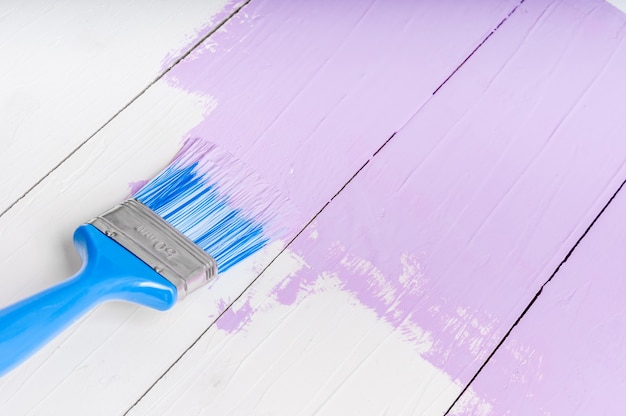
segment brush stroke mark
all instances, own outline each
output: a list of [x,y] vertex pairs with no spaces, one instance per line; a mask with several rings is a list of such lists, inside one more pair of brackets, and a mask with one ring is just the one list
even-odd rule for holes
[[[195,94],[213,96],[220,104],[213,113],[189,133],[189,137],[204,137],[214,141],[240,158],[284,193],[299,207],[306,218],[312,218],[321,206],[391,135],[407,122],[442,82],[511,11],[519,2],[484,1],[470,6],[459,2],[442,3],[435,6],[408,2],[322,2],[313,7],[308,2],[271,2],[260,0],[252,2],[167,75],[166,80],[173,86]],[[434,33],[440,33],[444,47],[433,41]],[[423,54],[407,53],[419,49]],[[462,30],[451,30],[461,24]],[[426,57],[437,56],[435,61]]]
[[[599,72],[607,79],[604,61],[615,46],[615,40],[594,46],[571,35],[594,36],[574,18],[594,8],[592,2],[561,3],[535,28],[545,8],[543,3],[526,1],[517,13],[447,83],[419,113],[352,182],[289,247],[306,266],[294,266],[293,274],[272,290],[272,300],[292,306],[313,293],[321,280],[330,275],[378,316],[408,338],[422,355],[464,386],[537,291],[613,192],[615,181],[624,169],[624,148],[618,134],[623,124],[595,123],[594,106],[603,85],[594,81]],[[215,325],[231,332],[245,330],[261,307],[241,298],[233,309],[225,312]],[[491,412],[491,404],[480,400],[488,394],[477,390],[471,401],[481,403],[481,412]],[[517,350],[522,361],[531,356],[533,350],[524,345]],[[615,92],[611,100],[623,97],[618,83],[607,82]],[[546,36],[546,28],[559,27],[559,36]],[[597,140],[596,134],[614,139],[612,144]],[[519,50],[511,50],[510,44],[520,43]],[[274,142],[258,141],[271,149]],[[522,33],[511,33],[509,24]],[[563,51],[556,58],[552,50]]]
[[[560,81],[563,58],[528,66],[529,43],[544,43],[546,38],[505,34],[525,43],[519,54],[502,46],[506,24],[433,99],[441,112],[426,107],[389,145],[397,150],[381,153],[355,180],[361,185],[348,188],[335,201],[326,214],[317,218],[317,229],[309,229],[312,243],[301,237],[290,246],[311,266],[279,286],[273,296],[284,304],[292,304],[311,291],[320,276],[328,272],[338,275],[344,287],[399,331],[404,331],[403,323],[433,336],[434,341],[422,354],[461,383],[466,383],[522,310],[527,295],[531,296],[561,256],[576,241],[581,223],[586,224],[614,182],[614,176],[623,166],[622,154],[587,141],[571,125],[576,118],[567,114],[582,111],[576,100],[590,100],[586,90],[597,73],[596,61],[584,71],[569,74],[578,82]],[[244,327],[254,307],[245,304],[228,316],[224,329],[238,330]],[[538,1],[530,17],[522,17],[523,28],[532,27],[544,9]],[[500,72],[497,63],[487,71],[480,61],[486,57],[510,64]],[[456,95],[451,88],[463,81],[468,89]],[[560,69],[545,82],[545,66]],[[582,193],[586,197],[584,206],[571,202]],[[566,35],[558,39],[561,47],[569,45]],[[570,56],[575,47],[566,48]],[[594,183],[588,182],[592,170]]]
[[[353,184],[333,202],[329,213],[324,213],[289,247],[309,265],[276,289],[271,295],[282,304],[292,304],[302,298],[321,276],[334,272],[347,290],[398,331],[418,329],[416,339],[421,342],[420,333],[433,334],[432,346],[421,354],[463,384],[468,382],[514,323],[526,305],[613,194],[617,175],[624,167],[623,147],[617,154],[614,144],[592,141],[577,125],[583,120],[575,116],[605,107],[586,107],[597,103],[598,93],[610,82],[618,65],[614,57],[623,35],[622,22],[603,11],[593,12],[594,3],[561,4],[535,28],[545,9],[544,4],[525,2],[522,16],[513,20],[513,32],[504,25],[479,52],[472,60],[498,57],[507,67],[493,65],[493,72],[479,74],[489,88],[482,90],[465,80],[475,97],[451,110],[461,115],[460,122],[438,130],[436,114],[431,130],[420,125],[430,116],[428,107],[389,144],[397,150],[365,168]],[[543,56],[546,38],[566,51],[549,62],[533,60],[534,55]],[[569,78],[558,82],[557,78],[584,54],[596,57],[578,72],[567,72]],[[506,39],[523,42],[520,49],[501,54]],[[254,308],[242,308],[242,325],[229,324],[229,328],[244,328]],[[497,121],[482,119],[497,109],[509,118]],[[601,48],[591,47],[590,34],[609,41]],[[596,18],[609,20],[611,27],[599,34]],[[449,85],[474,72],[476,67],[459,71]],[[451,90],[438,91],[439,100],[459,98]],[[572,206],[571,199],[582,194],[586,195],[586,206]],[[530,99],[522,89],[527,85],[538,93]],[[549,28],[562,26],[560,37],[553,37]],[[484,121],[487,131],[478,128],[476,119]],[[519,24],[532,32],[514,32]],[[408,270],[414,273],[410,279],[402,278]],[[608,128],[613,138],[618,128]],[[586,181],[593,171],[594,183]]]
[[[403,247],[395,252],[396,259],[393,263],[388,259],[382,259],[386,270],[382,272],[374,266],[379,260],[369,260],[368,257],[347,253],[335,239],[327,242],[318,241],[321,247],[327,247],[333,254],[328,259],[321,255],[318,261],[329,263],[328,270],[308,271],[279,288],[273,295],[283,304],[294,302],[301,290],[313,286],[320,275],[327,271],[339,270],[345,289],[356,295],[363,304],[375,310],[380,317],[420,342],[422,330],[418,324],[420,314],[414,310],[414,306],[425,293],[424,286],[428,280],[422,272],[416,277],[421,266],[411,248]],[[424,321],[434,321],[433,328],[450,332],[453,340],[474,354],[480,347],[480,341],[493,324],[494,318],[490,316],[475,316],[476,312],[468,305],[460,304],[447,314],[440,313],[440,305],[435,305],[420,313]],[[215,65],[211,61],[220,55],[226,54],[241,43],[246,41],[246,35],[242,38],[223,33],[217,33],[210,49],[214,51],[214,55],[203,53],[182,63],[168,78],[169,82],[178,87],[187,89],[196,93],[203,91],[215,95],[220,102],[220,109],[228,98],[228,94],[220,93],[217,85],[203,82],[202,76],[198,76],[201,67],[211,68]],[[223,328],[243,328],[253,310],[250,306],[244,306],[229,316]],[[211,135],[210,131],[218,130],[209,126],[215,122],[215,118],[211,118],[189,134],[198,134]],[[247,30],[253,30],[256,24],[255,14],[251,13],[247,19],[241,19],[240,24],[245,25]],[[305,207],[312,205],[310,196],[316,194],[308,193],[306,198],[297,198]],[[264,158],[273,152],[257,152],[258,157]],[[323,65],[313,75],[313,79],[318,78],[317,74],[324,70]],[[301,251],[306,254],[306,261],[309,261],[308,247]],[[282,113],[269,126],[281,121]],[[298,97],[297,95],[287,101],[291,105]],[[386,287],[387,293],[382,294],[376,291]],[[450,70],[459,69],[457,64],[452,66]],[[389,301],[397,295],[393,305]],[[415,275],[407,276],[412,269]],[[436,319],[432,318],[433,313],[438,314]],[[309,86],[305,84],[298,92]],[[333,49],[333,58],[338,49]],[[444,347],[435,344],[435,349]],[[307,187],[300,186],[305,192]],[[362,16],[367,16],[367,9]]]
[[[295,37],[300,33],[308,32],[301,28],[303,21],[297,17],[299,12],[292,10],[289,18],[283,18],[283,13],[275,11],[266,17],[259,10],[264,10],[263,2],[255,2],[252,8],[246,8],[246,15],[239,15],[236,22],[243,27],[244,35],[240,33],[230,33],[226,28],[213,36],[204,49],[196,54],[190,59],[183,61],[167,78],[171,85],[191,91],[197,94],[208,93],[216,97],[220,102],[219,110],[228,112],[232,115],[238,112],[228,108],[234,102],[230,97],[235,93],[228,90],[229,79],[223,78],[220,73],[221,69],[215,67],[223,57],[241,45],[249,43],[250,33],[255,31],[261,15],[266,25],[268,19],[276,19],[276,26],[293,26],[300,29],[283,30],[287,33],[293,33]],[[341,60],[339,51],[354,38],[354,31],[345,32],[345,28],[357,27],[366,19],[372,20],[372,16],[376,16],[380,13],[371,11],[372,7],[381,9],[381,2],[376,2],[366,6],[362,6],[363,10],[353,14],[359,18],[350,24],[344,23],[336,28],[326,25],[324,29],[327,32],[331,30],[340,31],[334,36],[337,40],[328,44],[336,44],[328,48],[331,59]],[[299,287],[305,287],[309,284],[313,284],[319,275],[311,274],[298,283],[287,284],[274,294],[281,303],[287,304],[295,299]],[[298,101],[300,93],[307,90],[312,82],[320,79],[324,74],[330,58],[325,58],[321,65],[316,64],[311,66],[306,70],[315,69],[303,85],[298,87],[293,95],[286,100],[287,105],[292,105]],[[382,309],[389,309],[381,303],[378,295],[371,291],[362,294],[363,302],[372,304],[383,316],[387,316],[389,320],[395,320],[396,325],[403,325],[401,322],[406,312],[396,310],[386,313]],[[405,26],[413,25],[420,18],[417,10],[409,11],[408,15],[400,8],[390,15],[390,10],[383,10],[383,15],[388,15],[378,20],[389,19],[384,23],[394,26],[393,19],[400,18]],[[215,132],[224,129],[218,124],[222,121],[219,114],[214,114],[211,118],[207,118],[206,122],[190,132],[190,135],[203,135],[207,137],[215,137]],[[291,195],[306,209],[316,205],[311,197],[318,193],[307,191],[309,187],[300,185],[297,189],[289,189]],[[233,313],[223,327],[240,328],[248,318],[253,309],[249,307],[242,307],[241,312]],[[296,56],[296,54],[290,54],[288,50],[284,51],[285,47],[298,49],[302,46],[295,43],[291,45],[283,44],[281,48],[281,57],[270,51],[262,52],[265,60],[273,56],[278,56],[280,61],[287,56]],[[289,166],[289,171],[288,175],[280,174],[278,178],[272,177],[278,183],[284,182],[284,178],[294,174],[294,165],[307,166],[312,166],[310,162],[304,163],[293,163]],[[264,161],[263,165],[275,167],[281,165],[268,163],[265,159],[269,156],[278,155],[270,150],[256,152],[256,156]],[[233,138],[226,142],[231,149],[236,149],[241,139],[232,133],[235,129],[229,129],[229,135]],[[408,285],[399,289],[401,291],[415,291],[415,282],[405,279],[402,283]],[[267,128],[282,122],[285,113],[283,109],[271,122]],[[248,125],[255,125],[254,114],[247,113],[245,125],[238,122],[239,126]],[[406,261],[410,254],[406,253],[399,253],[399,262]],[[313,18],[304,24],[316,23],[316,19],[320,18],[322,14],[316,11],[319,16],[313,14]],[[458,63],[446,62],[451,70],[458,68]],[[255,50],[252,48],[265,45],[254,45],[254,37],[251,46],[245,46],[250,49],[250,55]],[[403,297],[408,305],[413,299],[410,294]],[[373,36],[380,37],[380,33],[370,34],[360,33],[360,37],[366,36]],[[233,75],[232,67],[229,71],[230,78],[238,80],[239,75]],[[247,70],[245,66],[241,66],[235,71],[241,71],[244,76]],[[263,76],[263,65],[256,72],[256,76]],[[340,5],[348,9],[356,10],[356,5]],[[330,39],[330,33],[325,33],[319,39]],[[356,293],[363,288],[355,287],[346,290],[352,290]],[[342,14],[333,14],[332,20],[336,20]],[[347,270],[357,275],[361,270]],[[353,260],[345,259],[343,267],[349,269],[345,263]],[[473,44],[466,52],[475,51]],[[346,279],[346,285],[351,286],[351,279]],[[508,9],[504,16],[510,15],[512,9]],[[399,125],[403,125],[407,118],[401,119]],[[274,94],[285,94],[279,90],[276,90]],[[502,17],[495,23],[499,22],[498,27],[502,24]],[[436,87],[441,83],[433,83],[432,88]],[[322,159],[327,154],[321,154],[318,158]],[[238,324],[235,317],[237,317],[242,320]],[[240,136],[245,139],[248,134],[244,134]],[[329,82],[337,82],[330,77]],[[239,83],[235,86],[241,91]],[[405,305],[401,305],[397,308],[408,307]],[[331,111],[336,105],[330,105]],[[218,126],[214,126],[217,117]],[[312,142],[309,137],[307,137],[307,142]],[[479,45],[484,43],[484,38],[478,38],[483,40]],[[415,104],[411,104],[410,108],[414,108]],[[287,134],[283,136],[287,138],[291,136]],[[356,149],[352,145],[349,150]],[[260,160],[253,157],[254,162]],[[378,116],[384,118],[384,113]],[[350,68],[352,64],[344,66]],[[406,114],[411,115],[413,110]],[[374,152],[375,156],[380,149]],[[362,44],[368,43],[361,40]],[[374,44],[381,43],[377,40]],[[340,261],[337,266],[342,266]],[[303,55],[299,51],[298,56]],[[253,65],[259,65],[256,61]],[[401,279],[400,275],[395,279]],[[338,75],[333,73],[334,78]],[[312,113],[308,113],[309,118]],[[443,79],[450,73],[448,72]],[[318,123],[317,127],[322,126]],[[454,319],[458,319],[455,315]]]

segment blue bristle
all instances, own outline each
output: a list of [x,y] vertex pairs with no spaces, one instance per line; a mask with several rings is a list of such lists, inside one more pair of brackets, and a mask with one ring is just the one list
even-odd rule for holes
[[[251,174],[238,162],[229,159],[228,155],[218,150],[207,142],[196,140],[185,148],[171,165],[136,193],[134,197],[152,210],[213,257],[217,261],[219,271],[223,272],[264,247],[279,227],[271,224],[276,218],[278,211],[285,202],[266,186],[257,182],[257,177]],[[238,189],[243,185],[247,189]]]

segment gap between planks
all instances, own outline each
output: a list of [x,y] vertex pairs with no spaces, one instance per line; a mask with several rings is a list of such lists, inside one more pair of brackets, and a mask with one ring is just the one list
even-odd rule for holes
[[444,416],[448,415],[453,409],[456,404],[470,387],[482,371],[511,334],[515,328],[529,311],[542,293],[544,289],[553,279],[562,267],[568,260],[581,242],[589,232],[626,184],[625,179],[601,209],[567,253],[563,259],[545,282],[541,286],[537,292],[513,324],[508,330],[477,371],[463,389],[445,413]]

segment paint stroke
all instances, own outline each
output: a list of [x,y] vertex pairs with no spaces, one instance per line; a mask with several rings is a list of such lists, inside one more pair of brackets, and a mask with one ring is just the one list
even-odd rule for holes
[[[255,287],[250,288],[245,298],[242,299],[229,307],[226,302],[222,301],[220,307],[224,312],[216,322],[216,326],[220,329],[230,333],[234,333],[244,329],[251,322],[254,315],[261,311],[271,309],[280,304],[287,305],[293,304],[296,300],[299,290],[291,287],[291,282],[299,280],[299,272],[304,269],[309,267],[303,259],[290,250],[286,250],[281,254],[280,267],[275,273],[285,277],[277,284],[278,285],[263,293],[261,304],[257,300],[258,297],[251,295],[257,293]],[[280,243],[276,242],[274,248]],[[283,297],[287,293],[287,298]]]
[[[429,361],[462,384],[467,383],[618,186],[625,172],[626,144],[620,137],[626,127],[618,112],[620,97],[626,92],[618,81],[625,61],[623,17],[602,2],[560,3],[546,12],[546,3],[529,1],[473,57],[331,204],[290,248],[309,265],[274,291],[273,296],[285,305],[299,301],[324,274],[335,273],[345,289],[398,331],[407,331],[407,340],[415,343]],[[547,50],[563,50],[559,56]],[[432,339],[420,337],[429,333]]]
[[[486,1],[471,6],[457,3],[429,5],[375,1],[369,4],[356,2],[324,3],[312,8],[304,2],[277,2],[254,1],[233,17],[229,23],[209,38],[199,50],[176,66],[167,76],[169,84],[200,96],[206,93],[220,103],[210,117],[190,132],[190,136],[208,137],[239,155],[274,184],[285,190],[302,209],[304,216],[311,216],[376,149],[393,132],[407,120],[432,92],[510,11],[517,2]],[[275,296],[283,304],[294,302],[301,286],[314,283],[319,276],[313,272],[300,282],[296,278],[277,289]],[[230,312],[217,323],[225,328],[240,328],[236,318],[246,321],[254,308],[242,307],[241,312]],[[422,50],[422,54],[406,53],[415,49]]]
[[220,29],[209,37],[194,54],[175,66],[165,77],[171,85],[194,94],[215,97],[219,105],[207,118],[189,133],[189,137],[203,137],[213,141],[237,156],[291,199],[300,209],[305,218],[311,218],[319,209],[385,141],[407,121],[432,93],[511,10],[517,2],[489,0],[471,4],[448,0],[434,3],[373,1],[365,2],[318,2],[253,0]]

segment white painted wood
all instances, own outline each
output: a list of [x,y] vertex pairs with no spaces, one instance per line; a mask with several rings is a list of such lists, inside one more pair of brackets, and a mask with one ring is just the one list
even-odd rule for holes
[[193,0],[148,2],[144,1],[131,2],[98,0],[78,1],[68,0],[0,1],[0,179],[0,213],[4,210],[152,82],[177,57],[187,49],[200,34],[205,33],[233,10],[235,5],[225,0]]

